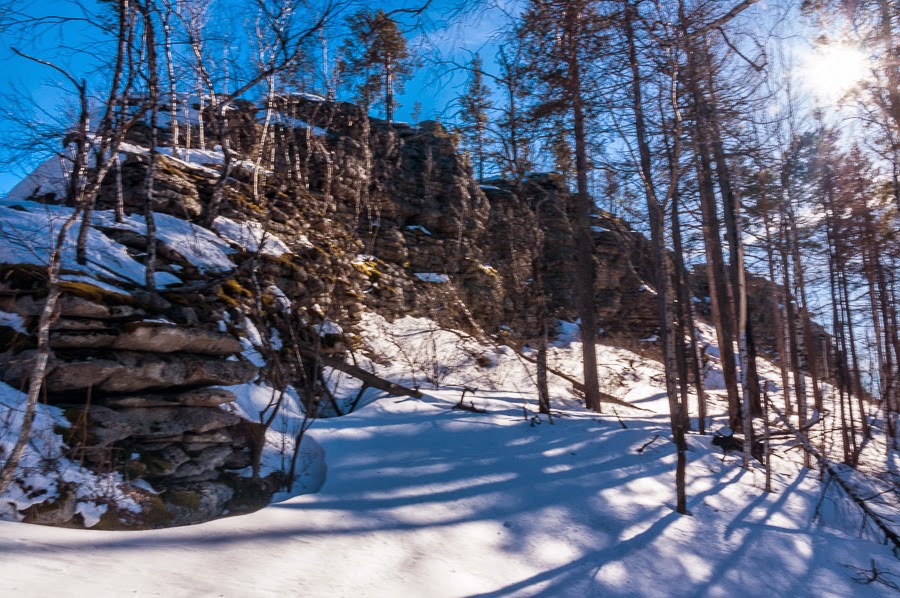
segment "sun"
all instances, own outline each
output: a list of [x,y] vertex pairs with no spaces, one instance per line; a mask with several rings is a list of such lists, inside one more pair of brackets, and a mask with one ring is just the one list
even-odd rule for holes
[[821,101],[828,103],[834,103],[841,99],[851,88],[867,76],[868,62],[866,56],[855,47],[841,45],[827,45],[814,48],[804,59],[801,73],[803,84]]

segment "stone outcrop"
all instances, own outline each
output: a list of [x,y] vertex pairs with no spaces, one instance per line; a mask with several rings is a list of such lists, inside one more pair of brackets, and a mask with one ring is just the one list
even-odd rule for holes
[[[131,516],[131,524],[139,527],[195,523],[221,515],[226,509],[240,511],[244,506],[231,503],[235,484],[240,485],[244,502],[255,493],[264,496],[255,502],[264,502],[275,488],[273,480],[241,481],[239,472],[252,464],[263,432],[260,425],[244,420],[227,409],[236,398],[232,392],[212,385],[228,386],[247,382],[257,377],[258,367],[238,357],[242,344],[233,336],[199,326],[176,325],[152,306],[107,305],[91,299],[67,294],[61,301],[61,317],[52,324],[50,339],[51,354],[45,386],[48,399],[61,407],[72,425],[63,432],[74,457],[100,472],[119,471],[129,480],[144,480],[160,493],[146,496],[149,512],[140,517]],[[4,311],[21,315],[29,323],[43,306],[40,294],[9,281],[0,287],[0,298]],[[12,348],[0,355],[0,375],[5,382],[22,388],[27,382],[35,350]],[[58,525],[69,524],[75,516],[74,494],[61,493],[59,501],[34,508],[24,515],[28,521]]]
[[[234,395],[215,386],[232,386],[273,374],[239,357],[243,346],[231,332],[220,332],[220,321],[257,313],[262,327],[281,329],[306,321],[311,329],[297,333],[309,342],[319,337],[313,326],[329,320],[349,333],[364,311],[374,311],[390,319],[405,315],[428,316],[452,325],[498,332],[501,328],[526,340],[536,332],[536,292],[545,292],[554,316],[574,319],[575,283],[569,193],[560,176],[534,174],[518,189],[502,180],[478,185],[453,136],[435,121],[412,125],[372,120],[357,106],[296,97],[283,100],[279,109],[292,118],[274,121],[275,165],[260,178],[239,161],[231,174],[219,215],[238,222],[255,222],[291,249],[282,255],[257,254],[235,246],[234,271],[213,284],[176,247],[157,240],[158,271],[175,273],[186,286],[157,294],[130,287],[125,295],[85,281],[66,283],[50,338],[51,357],[46,382],[48,400],[63,407],[73,422],[72,447],[89,465],[103,471],[118,470],[162,490],[162,504],[154,503],[160,524],[193,522],[239,508],[232,501],[257,505],[265,502],[257,487],[231,472],[250,466],[261,434],[259,427],[228,413]],[[598,323],[609,332],[644,336],[656,329],[644,239],[616,218],[597,211],[594,232]],[[200,223],[212,198],[218,164],[197,164],[160,156],[154,187],[154,210]],[[0,271],[0,310],[19,314],[32,326],[43,304],[40,273],[13,270]],[[26,383],[34,353],[34,339],[27,334],[10,333],[9,349],[0,356],[0,379],[17,386]],[[123,151],[121,178],[125,211],[143,211],[147,154]],[[234,128],[233,147],[239,152],[255,151],[261,132],[255,106],[240,101],[228,118]],[[99,230],[141,261],[149,247],[147,237],[138,231],[109,226]],[[116,178],[110,174],[99,194],[97,208],[114,208],[118,193]],[[543,238],[543,289],[536,289],[532,279],[537,237]],[[322,351],[340,353],[348,341],[343,335],[324,335]],[[129,141],[145,143],[146,130],[133,130]],[[291,301],[290,317],[280,304],[284,297]]]
[[137,351],[163,353],[183,352],[210,355],[227,355],[241,352],[241,344],[232,336],[200,329],[188,329],[167,323],[138,321],[121,326],[102,329],[96,328],[81,331],[70,329],[56,330],[51,333],[50,344],[51,348],[60,350],[71,349],[112,349],[124,351]]
[[[501,180],[478,185],[465,158],[459,154],[456,138],[437,122],[427,121],[415,126],[370,118],[356,105],[297,97],[281,98],[277,109],[289,118],[273,121],[274,167],[262,180],[260,192],[253,194],[253,173],[240,163],[235,167],[220,214],[237,221],[256,220],[290,246],[292,255],[256,257],[255,273],[264,291],[272,284],[291,299],[302,317],[317,320],[316,306],[330,305],[329,319],[350,325],[367,309],[391,318],[404,315],[433,316],[459,326],[476,325],[492,333],[505,325],[526,338],[537,331],[530,313],[535,289],[526,288],[532,274],[533,241],[527,232],[533,224],[541,228],[546,248],[545,282],[556,317],[573,318],[574,274],[568,191],[560,176],[535,174],[518,190]],[[621,221],[599,211],[595,228],[598,323],[609,332],[645,336],[656,328],[646,265],[646,241]],[[181,217],[199,218],[213,193],[215,163],[205,167],[164,158],[159,209]],[[240,151],[254,150],[261,132],[257,107],[241,101],[230,117],[233,147]],[[126,210],[140,210],[146,160],[143,154],[129,154],[122,167]],[[251,278],[237,274],[235,290],[223,290],[226,301],[249,305]],[[113,208],[116,196],[111,178],[99,197],[99,207]],[[139,239],[127,240],[137,253],[145,250]],[[184,296],[192,305],[208,298]],[[171,250],[160,244],[160,256]],[[177,206],[176,197],[187,199]]]
[[[512,184],[501,180],[487,181],[483,187],[492,208],[486,237],[492,264],[502,280],[505,292],[504,319],[518,329],[533,333],[535,329],[532,323],[522,321],[522,316],[534,312],[535,292],[530,286],[533,274],[531,261],[537,257],[542,267],[541,277],[551,312],[560,317],[572,319],[577,317],[577,288],[574,234],[570,224],[574,219],[569,193],[561,175],[530,175],[517,191]],[[648,241],[621,220],[598,209],[593,213],[592,230],[595,250],[593,263],[595,271],[594,294],[598,325],[610,333],[642,338],[659,328],[652,284],[651,254]]]
[[[556,175],[531,175],[518,190],[504,180],[476,184],[470,167],[457,151],[456,139],[437,122],[424,122],[417,126],[368,119],[360,109],[348,104],[319,102],[297,98],[291,107],[306,122],[327,134],[309,137],[303,129],[288,132],[291,142],[305,154],[310,191],[327,194],[335,220],[354,230],[363,252],[373,258],[361,270],[368,274],[369,286],[362,289],[369,308],[388,314],[449,314],[457,325],[469,326],[471,317],[483,328],[494,333],[502,324],[528,336],[537,332],[531,317],[534,289],[528,289],[536,240],[529,230],[537,226],[544,239],[544,283],[551,300],[551,311],[558,317],[574,318],[575,276],[569,193],[562,178]],[[597,211],[594,225],[598,323],[611,332],[647,336],[657,328],[648,261],[650,245],[621,220]],[[429,285],[416,278],[417,273],[445,274],[450,282]]]

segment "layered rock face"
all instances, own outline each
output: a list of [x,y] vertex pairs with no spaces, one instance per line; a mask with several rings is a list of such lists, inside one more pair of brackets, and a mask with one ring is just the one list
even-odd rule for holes
[[294,182],[284,188],[303,186],[321,205],[327,217],[347,232],[354,243],[344,246],[344,252],[362,256],[353,267],[367,276],[357,291],[365,295],[366,306],[390,317],[403,314],[426,315],[444,314],[468,325],[463,314],[467,309],[479,323],[493,329],[500,321],[503,290],[501,280],[489,266],[484,244],[490,207],[485,195],[472,178],[471,170],[458,152],[455,139],[437,123],[427,122],[415,127],[400,123],[391,124],[368,118],[363,110],[350,104],[321,102],[297,98],[281,108],[307,126],[277,129],[276,171],[293,173]]
[[[504,319],[527,332],[536,330],[530,322],[522,322],[522,316],[533,312],[539,290],[531,288],[536,258],[551,313],[561,318],[573,319],[577,317],[577,288],[575,239],[570,223],[575,220],[570,195],[561,176],[553,174],[531,175],[517,191],[510,183],[500,180],[490,181],[482,187],[490,203],[491,211],[485,242],[491,261],[502,275],[505,294]],[[649,281],[653,279],[650,243],[621,220],[596,209],[592,218],[592,234],[594,241],[594,301],[598,323],[606,332],[637,337],[647,336],[659,327],[654,291]]]
[[[290,245],[299,258],[274,263],[263,255],[256,270],[266,275],[265,285],[274,284],[310,313],[314,305],[330,305],[329,318],[350,323],[365,308],[392,318],[403,315],[426,315],[460,326],[477,325],[490,333],[509,326],[526,338],[536,332],[533,315],[538,290],[531,286],[536,247],[533,228],[541,230],[544,291],[550,298],[551,311],[558,317],[574,318],[575,286],[569,191],[557,175],[534,175],[518,190],[502,180],[478,186],[465,159],[459,154],[456,139],[433,121],[414,126],[371,119],[356,105],[297,98],[283,101],[264,147],[275,157],[273,171],[254,178],[248,170],[236,167],[222,214],[236,220],[255,219]],[[610,332],[646,336],[657,328],[646,240],[620,220],[597,211],[594,226],[598,323]],[[209,173],[194,173],[171,163],[166,169],[166,189],[180,189],[183,196],[206,202],[212,194]],[[256,107],[245,106],[233,144],[245,152],[253,152],[263,136]],[[135,187],[141,188],[141,158],[125,163]],[[301,238],[310,242],[314,249],[295,243]],[[107,193],[107,208],[114,195]]]
[[[453,137],[434,121],[414,126],[371,119],[356,105],[296,97],[282,102],[264,141],[257,108],[246,104],[230,118],[239,124],[231,142],[246,156],[262,147],[275,158],[273,170],[255,176],[244,161],[233,168],[221,214],[236,221],[256,221],[289,245],[295,254],[276,259],[257,255],[255,267],[265,287],[273,284],[299,305],[302,315],[315,319],[318,305],[333,320],[352,323],[364,308],[391,318],[407,314],[434,317],[459,326],[476,325],[490,332],[509,326],[526,338],[536,332],[532,314],[539,290],[532,287],[534,253],[542,248],[543,281],[553,315],[574,319],[574,248],[570,220],[569,191],[557,175],[532,175],[518,190],[504,180],[478,186]],[[646,336],[657,328],[646,240],[621,221],[598,210],[594,217],[595,259],[595,289],[598,323],[609,332]],[[156,209],[197,221],[213,194],[216,164],[205,167],[164,159],[157,180]],[[122,167],[126,210],[142,210],[146,155],[130,154]],[[112,209],[116,198],[113,177],[109,177],[98,204]],[[128,239],[138,252],[144,249],[139,239]],[[249,280],[236,275],[242,287],[249,288]],[[541,246],[533,231],[540,230]]]
[[[70,294],[60,300],[60,313],[50,329],[51,354],[45,385],[47,399],[61,407],[73,426],[63,432],[75,458],[99,472],[119,471],[128,479],[149,481],[162,499],[148,502],[145,515],[131,522],[138,526],[147,525],[152,512],[153,525],[175,525],[198,522],[219,516],[226,510],[246,510],[249,481],[239,479],[236,472],[250,466],[261,439],[259,426],[221,408],[235,401],[234,393],[212,385],[236,385],[251,381],[259,373],[254,365],[237,358],[243,347],[233,336],[216,332],[197,324],[177,323],[168,317],[184,311],[150,313],[141,307],[114,304],[125,297],[110,294],[107,304]],[[36,351],[19,346],[2,354],[2,380],[15,387],[26,386]],[[0,309],[34,319],[43,303],[13,281],[0,285]],[[49,511],[36,508],[28,517],[37,522],[68,523],[64,500]],[[265,502],[275,485],[271,480],[257,483],[257,496],[248,502]],[[242,495],[235,501],[237,487]]]

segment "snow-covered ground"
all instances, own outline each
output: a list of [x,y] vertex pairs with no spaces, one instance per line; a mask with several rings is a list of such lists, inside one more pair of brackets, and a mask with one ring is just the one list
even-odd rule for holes
[[[816,473],[801,469],[793,460],[777,460],[773,494],[764,493],[761,469],[743,470],[736,455],[723,459],[708,437],[691,436],[688,472],[689,517],[674,513],[674,446],[668,439],[668,417],[657,365],[623,349],[601,348],[600,359],[607,389],[645,410],[619,406],[600,414],[585,411],[557,377],[552,388],[555,418],[537,417],[530,369],[514,352],[407,317],[392,324],[369,316],[362,327],[371,360],[360,354],[357,362],[399,382],[421,386],[425,399],[369,396],[350,416],[318,420],[308,433],[321,449],[328,470],[321,491],[289,499],[252,514],[189,527],[145,532],[78,531],[0,522],[0,594],[98,596],[595,596],[888,596],[892,590],[878,583],[864,585],[853,580],[875,563],[880,571],[898,573],[897,562],[887,547],[838,532],[813,516],[822,488]],[[567,329],[550,356],[557,365],[575,369],[578,344]],[[481,389],[465,397],[486,414],[454,409],[464,385]]]
[[[723,459],[708,436],[689,436],[688,517],[674,513],[674,454],[660,364],[623,348],[600,347],[601,389],[634,406],[607,405],[602,415],[585,411],[562,377],[550,377],[554,417],[537,416],[533,366],[509,347],[441,328],[427,319],[403,318],[391,323],[368,313],[360,326],[366,348],[354,357],[354,363],[392,381],[423,390],[424,399],[386,397],[370,389],[350,416],[316,420],[301,446],[301,476],[292,492],[308,492],[254,513],[190,527],[142,532],[107,532],[60,529],[0,521],[0,596],[389,596],[879,596],[892,592],[885,584],[856,582],[876,566],[884,581],[900,584],[900,566],[886,546],[857,538],[839,503],[815,515],[824,491],[815,471],[803,470],[795,443],[781,439],[775,450],[773,493],[764,493],[762,469],[743,470],[736,455]],[[10,517],[60,483],[76,483],[78,507],[88,523],[103,513],[106,501],[129,506],[121,478],[94,475],[65,458],[56,426],[65,425],[57,408],[39,405],[35,434],[25,453],[21,471],[0,512]],[[53,232],[71,209],[27,201],[37,186],[50,191],[63,166],[52,161],[0,204],[0,262],[44,264]],[[230,270],[235,247],[279,255],[291,249],[263,228],[219,218],[215,233],[170,216],[157,215],[159,238],[206,274]],[[123,293],[144,281],[144,267],[121,245],[95,228],[88,237],[88,264],[76,264],[73,238],[64,247],[63,262],[72,277]],[[262,472],[283,468],[304,417],[293,389],[267,437]],[[577,325],[563,323],[548,358],[554,368],[579,379],[581,367]],[[21,419],[23,394],[0,384],[0,449],[9,452]],[[724,426],[721,371],[711,329],[700,326],[709,345],[710,431]],[[275,392],[258,381],[233,388],[239,401],[230,408],[254,420],[272,401]],[[288,341],[243,321],[245,357],[257,363],[267,342],[274,348]],[[355,403],[360,383],[336,371],[328,373],[342,412]],[[139,215],[116,224],[111,213],[98,210],[94,220],[108,228],[144,229]],[[779,405],[778,371],[763,363],[759,373],[773,382],[773,401]],[[21,329],[21,318],[0,311],[0,325]],[[196,162],[215,162],[215,151],[185,157]],[[173,273],[157,274],[160,286],[181,282]],[[444,274],[418,273],[423,282],[446,282]],[[469,410],[454,409],[466,387]],[[273,294],[290,310],[290,301],[274,286]],[[321,334],[341,333],[326,320]],[[877,439],[866,450],[885,454]]]

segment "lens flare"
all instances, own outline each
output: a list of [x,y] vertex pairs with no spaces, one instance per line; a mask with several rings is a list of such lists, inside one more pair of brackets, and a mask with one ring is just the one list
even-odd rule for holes
[[821,101],[833,103],[839,100],[858,83],[867,77],[868,71],[868,63],[865,55],[857,49],[849,46],[833,45],[816,47],[804,60],[801,73],[804,85]]

